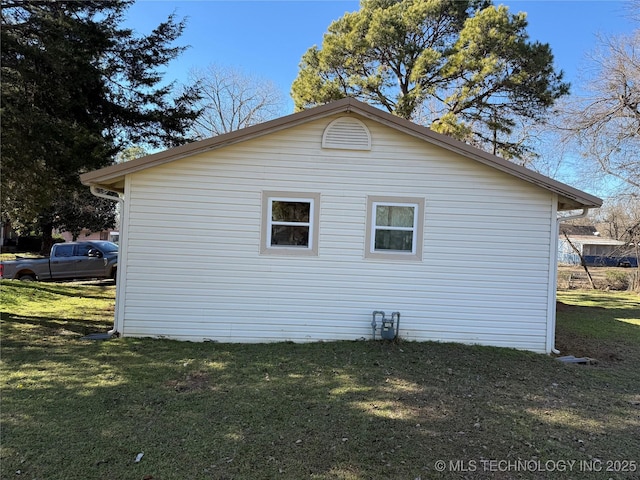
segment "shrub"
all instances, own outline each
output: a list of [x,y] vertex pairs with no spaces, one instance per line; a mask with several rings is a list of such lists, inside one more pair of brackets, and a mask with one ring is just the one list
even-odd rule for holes
[[624,290],[628,289],[630,285],[629,273],[617,270],[609,270],[605,273],[607,282],[609,288],[615,290]]

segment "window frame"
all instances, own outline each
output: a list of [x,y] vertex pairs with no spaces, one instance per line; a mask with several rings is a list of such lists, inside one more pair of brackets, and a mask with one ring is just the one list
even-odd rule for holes
[[[60,245],[56,247],[54,257],[57,258],[69,258],[74,256],[75,254],[75,249],[74,245],[70,244],[57,244]],[[70,255],[63,255],[61,254],[63,250],[68,250],[69,254]]]
[[92,244],[86,243],[80,243],[75,246],[74,255],[77,256],[84,256],[88,257],[88,253],[92,248],[96,248],[91,245]]
[[[423,251],[424,225],[424,214],[425,202],[424,198],[418,197],[371,196],[367,196],[367,213],[365,247],[365,258],[373,259],[394,260],[403,260],[422,261]],[[384,226],[378,226],[376,222],[377,206],[402,206],[414,208],[414,218],[413,227],[396,227],[384,228]],[[375,234],[377,230],[386,230],[409,231],[413,232],[411,251],[386,250],[375,250]]]
[[[318,256],[319,221],[320,193],[298,192],[268,191],[264,191],[262,198],[262,222],[260,246],[260,253],[269,255]],[[301,226],[309,226],[309,232],[308,239],[310,243],[306,246],[298,246],[288,245],[278,246],[271,245],[271,235],[273,223],[272,218],[272,206],[274,201],[291,202],[299,203],[306,202],[310,203],[309,222],[299,222]]]

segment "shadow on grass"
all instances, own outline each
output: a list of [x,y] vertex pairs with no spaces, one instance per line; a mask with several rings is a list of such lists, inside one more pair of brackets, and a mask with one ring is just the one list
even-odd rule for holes
[[103,332],[111,328],[112,324],[106,323],[103,319],[95,320],[43,317],[14,315],[12,314],[2,313],[1,317],[3,322],[3,336],[10,338],[4,340],[4,346],[11,346],[20,335],[13,335],[14,332],[18,333],[22,331],[24,326],[29,326],[37,329],[46,335],[56,335],[62,330],[82,336],[92,333]]
[[[564,365],[549,357],[504,349],[432,343],[400,343],[348,342],[254,345],[192,344],[162,340],[122,339],[110,342],[86,344],[70,341],[65,351],[68,358],[47,376],[35,364],[11,379],[4,399],[6,466],[42,478],[135,478],[150,475],[156,478],[313,478],[318,479],[451,478],[452,471],[438,472],[434,467],[436,460],[527,459],[578,460],[596,456],[604,460],[630,458],[640,447],[629,385],[594,375],[597,370]],[[479,471],[468,473],[464,478],[514,478],[513,473]],[[522,478],[540,478],[540,472],[522,472]],[[140,464],[132,462],[138,452],[145,452]]]
[[626,308],[585,307],[558,302],[558,321],[556,335],[556,346],[563,354],[593,358],[601,362],[618,362],[622,361],[628,364],[640,363],[640,356],[638,346],[640,342],[640,326],[619,320],[640,318],[640,309]]
[[34,282],[24,282],[16,280],[8,281],[3,281],[3,288],[14,289],[21,295],[26,295],[30,294],[40,296],[44,293],[56,296],[76,297],[80,297],[91,299],[108,299],[113,297],[113,293],[110,291],[114,284],[112,280],[108,280],[97,282],[91,282],[90,286],[83,282],[82,284],[70,283]]
[[603,291],[577,290],[563,291],[558,294],[559,299],[565,304],[578,304],[578,306],[611,309],[615,308],[627,310],[636,310],[640,309],[640,297],[637,293],[629,292],[619,292],[615,294]]
[[[637,326],[615,321],[623,315],[637,315],[637,309],[614,308],[571,307],[558,312],[558,337],[580,342],[590,351],[604,347],[624,357],[604,360],[595,366],[565,365],[548,356],[507,349],[439,343],[332,342],[303,344],[281,343],[256,345],[183,342],[128,338],[96,343],[77,339],[99,323],[11,314],[4,316],[1,369],[3,441],[1,456],[3,475],[68,480],[94,478],[231,479],[318,479],[459,478],[472,479],[550,478],[558,473],[537,470],[493,471],[482,461],[589,461],[597,457],[604,469],[609,461],[635,460],[640,447],[639,428],[640,342],[636,342]],[[553,478],[602,478],[602,471],[591,473],[575,470]],[[633,478],[620,472],[607,472],[607,478]],[[436,468],[437,460],[445,461],[444,472]],[[133,462],[139,452],[145,453],[140,463]],[[56,335],[62,328],[73,335]]]

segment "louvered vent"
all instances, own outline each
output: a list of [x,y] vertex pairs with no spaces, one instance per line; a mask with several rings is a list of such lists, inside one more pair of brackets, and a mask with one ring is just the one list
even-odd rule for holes
[[323,134],[322,141],[322,147],[332,149],[365,150],[371,150],[371,136],[369,131],[365,124],[355,118],[349,117],[341,117],[331,122],[326,128]]

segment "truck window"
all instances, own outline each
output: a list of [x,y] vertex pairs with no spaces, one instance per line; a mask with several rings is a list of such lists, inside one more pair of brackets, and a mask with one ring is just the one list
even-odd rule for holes
[[92,244],[93,248],[97,248],[103,252],[104,253],[111,253],[118,252],[118,245],[111,242],[103,241],[93,241]]
[[57,257],[72,257],[73,255],[73,245],[67,245],[57,244],[54,251],[54,256]]
[[88,256],[88,253],[91,248],[93,248],[92,245],[88,244],[78,244],[80,245],[76,245],[76,256]]

